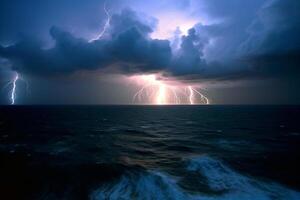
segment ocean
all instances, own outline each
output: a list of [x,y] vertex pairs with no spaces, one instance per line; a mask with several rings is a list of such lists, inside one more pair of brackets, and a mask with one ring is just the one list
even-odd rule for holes
[[154,200],[158,199],[217,200],[236,200],[300,199],[300,106],[202,106],[197,106],[4,106],[0,107],[0,199],[45,199],[49,200],[60,199],[122,200],[133,199]]

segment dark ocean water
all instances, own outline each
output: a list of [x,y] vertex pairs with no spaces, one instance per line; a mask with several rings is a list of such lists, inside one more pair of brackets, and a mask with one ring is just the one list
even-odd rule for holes
[[198,199],[202,200],[243,199],[300,199],[300,106],[129,106],[31,106],[18,107],[0,107],[0,199],[106,199]]

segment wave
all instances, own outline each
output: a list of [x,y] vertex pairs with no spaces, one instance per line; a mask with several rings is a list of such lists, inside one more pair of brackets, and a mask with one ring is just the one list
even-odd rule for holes
[[122,200],[137,199],[149,200],[156,199],[172,199],[176,200],[183,199],[189,199],[188,195],[183,192],[179,187],[174,180],[161,173],[157,172],[151,172],[143,171],[145,172],[139,171],[141,172],[137,172],[124,175],[117,183],[106,185],[93,192],[91,195],[91,199],[94,200],[110,199],[111,200],[124,199]]
[[251,200],[255,199],[260,200],[279,199],[289,200],[300,199],[300,193],[275,183],[269,183],[252,178],[241,174],[235,171],[221,161],[208,156],[200,156],[202,157],[193,158],[187,161],[186,164],[185,172],[198,175],[199,180],[204,177],[206,180],[208,187],[216,193],[197,193],[185,190],[180,187],[176,178],[160,172],[143,170],[128,171],[117,181],[103,185],[91,193],[90,199],[97,200],[107,199],[111,200],[124,199],[122,200],[137,199],[149,200],[158,199],[179,200],[183,199],[188,200],[236,200]]
[[300,193],[285,187],[273,182],[266,182],[255,179],[241,174],[235,171],[226,165],[222,162],[218,160],[208,156],[201,156],[193,159],[188,162],[187,170],[191,171],[196,172],[205,177],[207,181],[208,185],[212,190],[222,192],[222,194],[220,197],[216,197],[216,199],[256,199],[260,200],[277,199],[291,200],[296,199],[300,199]]

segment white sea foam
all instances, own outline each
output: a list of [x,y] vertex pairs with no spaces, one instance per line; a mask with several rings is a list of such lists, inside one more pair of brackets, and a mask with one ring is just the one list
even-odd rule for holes
[[208,187],[217,192],[214,194],[202,194],[204,193],[193,194],[179,187],[174,178],[166,174],[150,171],[144,171],[124,174],[119,181],[105,185],[92,192],[90,198],[94,200],[100,200],[104,199],[115,200],[119,199],[126,200],[132,199],[155,200],[165,199],[170,200],[252,200],[269,200],[273,199],[292,200],[300,199],[300,193],[275,183],[268,183],[245,176],[233,170],[220,161],[208,156],[202,156],[189,160],[188,162],[186,170],[194,173],[199,174],[199,178],[204,176],[207,180]]
[[216,159],[212,158],[208,156],[200,156],[202,157],[195,158],[189,161],[187,169],[191,171],[197,172],[203,176],[206,177],[208,185],[212,190],[219,191],[223,191],[222,195],[214,197],[217,199],[244,199],[248,200],[253,199],[261,200],[282,199],[287,200],[300,199],[300,193],[287,188],[276,183],[268,183],[254,179],[255,178],[248,177],[237,172],[230,168],[220,161]]
[[185,193],[179,188],[174,180],[160,173],[152,172],[140,172],[142,173],[128,175],[124,175],[118,183],[111,185],[107,185],[102,187],[95,191],[91,195],[91,199],[96,200],[108,199],[111,200],[116,200],[123,199],[121,200],[140,199],[144,200],[163,199],[182,200],[186,199],[190,199],[189,195]]

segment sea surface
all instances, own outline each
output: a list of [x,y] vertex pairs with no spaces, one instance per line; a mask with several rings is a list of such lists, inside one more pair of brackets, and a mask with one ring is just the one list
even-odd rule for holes
[[300,199],[300,106],[14,106],[1,106],[0,111],[0,199],[43,199],[47,200],[64,199],[118,200],[137,199],[154,200],[158,199],[209,200],[239,200]]

